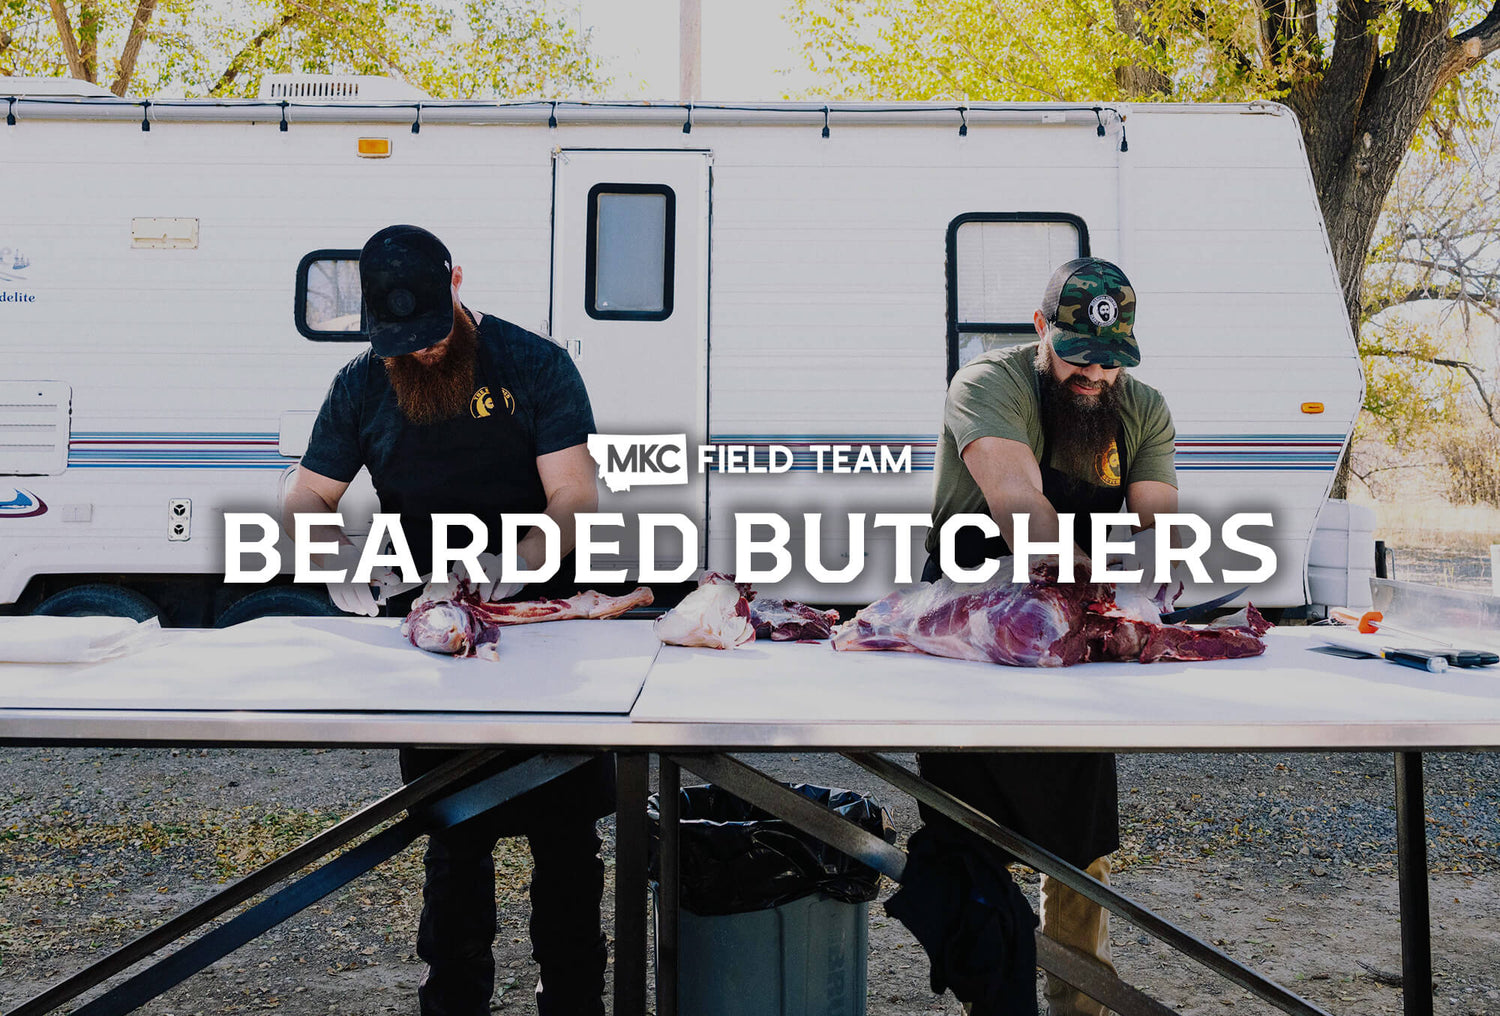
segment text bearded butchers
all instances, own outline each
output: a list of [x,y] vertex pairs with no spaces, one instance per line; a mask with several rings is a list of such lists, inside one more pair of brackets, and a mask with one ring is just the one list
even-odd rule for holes
[[[657,565],[658,534],[673,529],[687,547],[698,544],[698,526],[688,515],[646,512],[631,519],[639,535],[640,563],[634,576],[626,568],[595,568],[595,559],[618,555],[627,519],[622,513],[577,514],[576,579],[580,582],[683,582],[698,569],[692,558],[663,568]],[[1214,526],[1193,513],[1157,514],[1156,529],[1178,531],[1174,540],[1157,540],[1152,581],[1167,582],[1173,565],[1180,562],[1197,582],[1256,583],[1271,578],[1278,562],[1273,548],[1244,536],[1241,530],[1272,527],[1271,514],[1244,512],[1229,516],[1219,528],[1218,540],[1253,566],[1212,575],[1202,561],[1214,543]],[[292,561],[295,582],[366,581],[376,568],[394,568],[406,582],[421,579],[398,515],[377,512],[354,575],[312,568],[311,557],[338,549],[312,537],[313,526],[344,525],[341,513],[304,513],[296,516]],[[847,513],[848,563],[837,569],[826,568],[819,551],[823,543],[823,516],[817,512],[801,515],[804,568],[815,581],[833,584],[852,582],[864,571],[866,530],[890,530],[896,551],[893,583],[912,583],[912,536],[918,529],[932,527],[932,515],[917,513]],[[783,580],[793,571],[792,522],[776,512],[735,513],[735,574],[741,581],[771,583]],[[501,581],[537,582],[553,577],[561,566],[560,534],[554,521],[541,513],[514,513],[501,518]],[[265,583],[283,570],[283,556],[277,546],[280,525],[270,514],[225,512],[225,581],[240,583]],[[474,575],[484,574],[477,558],[488,544],[489,526],[471,514],[433,514],[431,518],[433,575],[447,575],[460,562]],[[1029,538],[1029,516],[1016,514],[1013,582],[1027,582],[1033,557],[1057,557],[1061,582],[1075,582],[1073,515],[1060,513],[1058,541],[1034,541]],[[1135,513],[1094,513],[1091,519],[1094,553],[1090,574],[1076,576],[1076,581],[1131,582],[1142,580],[1144,570],[1108,570],[1108,555],[1133,553],[1133,540],[1108,541],[1109,527],[1139,524]],[[953,549],[958,532],[972,527],[988,538],[999,534],[997,524],[985,514],[959,514],[945,521],[940,534],[940,558],[943,575],[959,583],[985,582],[994,577],[1001,563],[993,559],[973,568],[963,568],[955,562]],[[545,559],[534,569],[517,569],[516,548],[521,533],[533,527],[543,531],[547,548]]]

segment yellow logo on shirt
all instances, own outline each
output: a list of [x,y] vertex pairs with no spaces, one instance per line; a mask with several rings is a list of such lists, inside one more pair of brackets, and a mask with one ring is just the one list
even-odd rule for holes
[[1096,464],[1096,470],[1103,485],[1117,488],[1121,483],[1119,454],[1116,441],[1112,441],[1109,447],[1099,454]]

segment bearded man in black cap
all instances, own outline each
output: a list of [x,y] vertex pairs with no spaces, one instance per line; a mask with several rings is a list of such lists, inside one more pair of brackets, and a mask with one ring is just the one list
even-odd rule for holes
[[[471,513],[487,523],[494,544],[478,557],[486,578],[479,590],[488,601],[514,597],[522,584],[502,581],[497,548],[502,514],[545,512],[560,529],[563,561],[553,582],[528,588],[528,597],[568,595],[576,514],[596,510],[595,469],[585,444],[594,424],[587,392],[568,355],[554,343],[500,319],[471,312],[457,296],[464,275],[438,237],[415,226],[397,224],[377,232],[361,251],[359,266],[370,349],[353,358],[333,379],[283,508],[283,524],[291,533],[296,513],[333,511],[360,467],[368,467],[383,511],[398,514],[420,572],[430,573],[432,516],[436,513]],[[417,952],[429,966],[418,992],[423,1016],[486,1016],[495,984],[492,946],[496,923],[493,851],[499,836],[527,834],[533,858],[531,938],[534,957],[542,967],[537,1006],[541,1016],[601,1016],[607,950],[600,923],[603,870],[595,821],[614,809],[613,761],[606,756],[488,812],[430,835]],[[378,611],[372,586],[350,582],[330,585],[330,597],[344,611],[372,615]],[[453,754],[445,751],[402,749],[402,779],[413,780]],[[518,541],[515,569],[526,572],[546,559],[544,534],[534,527]],[[340,553],[321,567],[354,569],[359,551],[339,532]],[[483,777],[520,759],[510,756],[475,777]],[[391,613],[402,613],[411,596],[392,600]]]
[[[1126,373],[1141,361],[1134,334],[1135,292],[1119,267],[1099,258],[1078,258],[1058,267],[1033,318],[1039,342],[985,352],[961,368],[950,382],[936,464],[935,502],[924,581],[939,578],[939,533],[945,521],[958,513],[989,514],[1002,535],[986,539],[976,528],[961,529],[954,542],[955,564],[969,570],[1011,551],[1015,514],[1027,515],[1030,542],[1057,542],[1060,512],[1074,514],[1075,577],[1089,582],[1092,514],[1128,511],[1139,515],[1138,533],[1152,529],[1157,514],[1177,512],[1174,425],[1162,394]],[[1105,753],[920,754],[921,774],[1001,823],[1108,884],[1111,854],[1119,845],[1115,758]],[[1110,964],[1107,912],[1045,875],[1041,881],[1041,930],[1050,937]],[[1101,1016],[1105,1007],[1048,974],[1045,990],[1052,1016]],[[1137,556],[1152,569],[1151,534],[1137,537]],[[943,830],[946,819],[923,808],[924,821]]]

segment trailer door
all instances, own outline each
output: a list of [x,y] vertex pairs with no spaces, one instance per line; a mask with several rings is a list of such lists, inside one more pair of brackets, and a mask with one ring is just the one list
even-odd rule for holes
[[696,446],[707,442],[708,284],[710,157],[705,151],[560,150],[555,154],[551,326],[553,336],[568,348],[587,386],[600,434],[685,435],[687,451],[681,464],[684,484],[636,487],[618,493],[600,485],[600,512],[622,512],[627,519],[618,556],[596,556],[596,562],[634,570],[640,558],[634,516],[645,511],[685,514],[697,528],[696,546],[682,547],[670,537],[657,549],[656,562],[663,569],[689,556],[701,567],[706,536],[706,480],[696,472]]

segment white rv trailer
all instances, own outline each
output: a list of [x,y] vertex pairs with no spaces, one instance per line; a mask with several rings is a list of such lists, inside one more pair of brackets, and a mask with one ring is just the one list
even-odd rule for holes
[[[1084,252],[1118,261],[1138,291],[1139,377],[1163,390],[1175,417],[1182,508],[1218,518],[1235,511],[1272,511],[1275,528],[1245,534],[1276,549],[1279,570],[1249,596],[1267,607],[1305,604],[1309,541],[1362,398],[1362,375],[1295,118],[1281,105],[1070,105],[501,103],[440,101],[398,92],[287,86],[265,101],[129,100],[0,78],[0,170],[7,210],[0,222],[0,603],[24,610],[72,586],[208,583],[223,571],[222,511],[273,511],[279,481],[298,458],[330,377],[361,347],[356,252],[370,233],[393,222],[417,222],[442,236],[465,271],[464,302],[553,337],[577,359],[602,433],[687,435],[687,442],[791,447],[796,467],[782,475],[695,473],[689,484],[603,495],[600,511],[677,511],[697,521],[700,565],[732,569],[736,512],[775,511],[793,520],[793,551],[801,561],[801,512],[822,513],[821,560],[830,570],[848,565],[847,512],[928,512],[946,378],[977,351],[1031,338],[1031,315],[1053,266]],[[822,603],[866,603],[892,587],[893,531],[869,528],[856,580],[818,586],[799,569],[776,591]],[[910,473],[818,473],[814,448],[833,445],[911,447]]]

